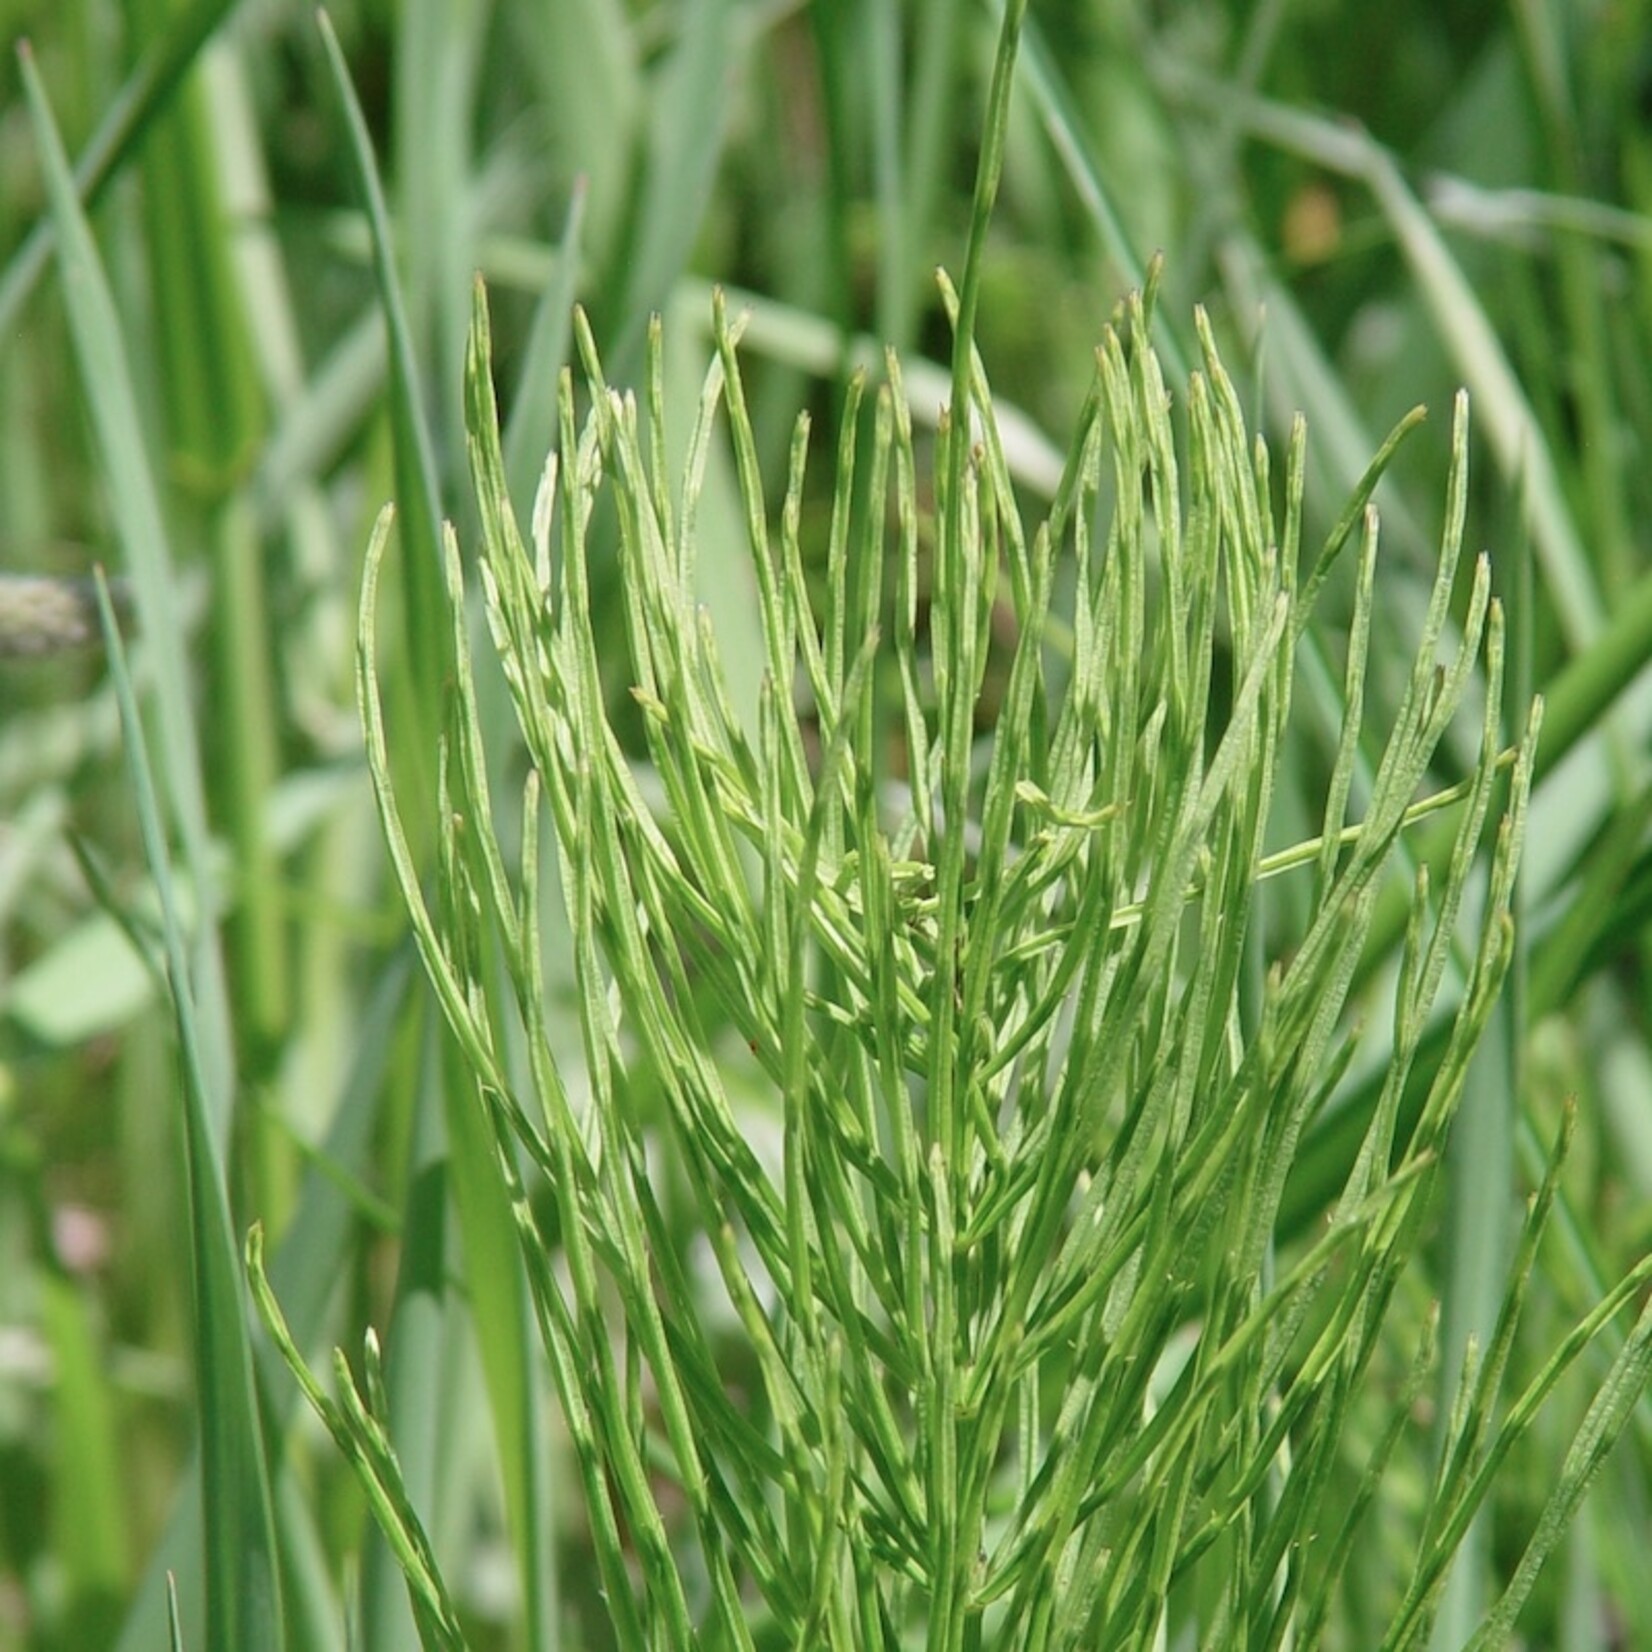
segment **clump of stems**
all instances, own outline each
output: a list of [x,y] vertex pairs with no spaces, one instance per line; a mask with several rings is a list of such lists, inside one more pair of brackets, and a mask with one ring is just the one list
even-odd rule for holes
[[[1033,1649],[1141,1645],[1420,1645],[1469,1522],[1543,1399],[1649,1271],[1625,1279],[1506,1408],[1499,1390],[1561,1153],[1533,1201],[1495,1334],[1464,1370],[1448,1425],[1399,1500],[1391,1476],[1433,1353],[1430,1323],[1395,1310],[1426,1223],[1442,1145],[1512,952],[1510,911],[1541,709],[1504,749],[1503,622],[1484,557],[1462,569],[1467,411],[1459,401],[1438,566],[1406,685],[1380,739],[1362,711],[1379,533],[1370,500],[1402,424],[1321,546],[1302,545],[1305,435],[1299,421],[1278,477],[1199,318],[1199,367],[1173,399],[1151,341],[1153,282],[1106,329],[1053,504],[1030,528],[1007,465],[973,328],[1021,7],[1006,6],[961,293],[941,284],[955,332],[952,390],[926,470],[894,356],[878,386],[848,385],[821,554],[804,540],[809,423],[798,419],[780,515],[772,520],[736,355],[740,326],[715,304],[713,356],[680,477],[667,464],[658,327],[638,400],[608,385],[589,329],[575,316],[583,386],[562,375],[559,434],[525,535],[508,496],[480,286],[467,358],[467,424],[480,534],[473,576],[528,761],[519,812],[495,794],[457,536],[444,536],[452,666],[432,878],[411,846],[389,759],[372,637],[389,513],[373,535],[362,596],[357,672],[370,769],[395,872],[510,1209],[618,1646]],[[259,1305],[390,1533],[426,1645],[461,1645],[462,1625],[398,1470],[371,1346],[364,1401],[339,1361],[340,1399],[326,1397],[285,1332],[253,1251]],[[1356,557],[1335,737],[1313,840],[1270,854],[1275,784],[1293,750],[1292,692],[1329,571],[1345,549]],[[757,705],[737,704],[698,591],[699,506],[711,451],[725,435],[734,456],[764,656]],[[1647,1380],[1652,1324],[1645,1316],[1616,1354],[1482,1641],[1503,1636]],[[1354,997],[1378,1016],[1379,1088],[1358,1148],[1306,1239],[1278,1239],[1280,1204],[1305,1126],[1333,1100],[1355,1054]],[[1440,742],[1458,717],[1478,719],[1477,757],[1430,793]],[[544,962],[551,928],[572,948],[571,1007],[552,1001]],[[1450,823],[1445,853],[1412,863],[1405,828],[1426,813]],[[1388,1540],[1363,1552],[1357,1601],[1342,1587],[1350,1554],[1379,1503]],[[1387,946],[1379,896],[1410,884],[1404,936]],[[1258,893],[1278,873],[1298,894],[1264,915]]]
[[[1106,333],[1054,507],[1029,536],[998,440],[980,363],[968,372],[970,436],[960,467],[937,464],[933,544],[919,502],[919,466],[896,360],[872,401],[857,382],[843,418],[822,589],[811,589],[800,528],[809,430],[800,419],[778,528],[771,526],[736,359],[738,326],[716,307],[715,348],[679,492],[665,474],[657,336],[645,404],[609,387],[581,322],[587,413],[563,376],[560,435],[525,539],[508,504],[479,288],[467,375],[484,610],[530,761],[514,867],[500,846],[477,707],[458,542],[446,537],[455,670],[433,903],[423,895],[391,782],[370,640],[388,514],[375,534],[362,601],[361,696],[382,816],[427,967],[491,1123],[620,1645],[753,1645],[764,1624],[790,1645],[1001,1647],[1138,1644],[1178,1622],[1256,1645],[1319,1630],[1393,1438],[1383,1437],[1349,1501],[1346,1432],[1418,1231],[1443,1136],[1510,952],[1509,909],[1536,730],[1501,748],[1502,623],[1483,558],[1441,664],[1464,524],[1463,408],[1439,568],[1410,678],[1356,825],[1349,822],[1377,544],[1375,513],[1355,505],[1299,581],[1303,443],[1299,430],[1278,490],[1204,324],[1179,446],[1142,295]],[[1274,1217],[1302,1127],[1325,1102],[1353,1049],[1345,1009],[1380,890],[1446,729],[1471,691],[1483,699],[1479,763],[1452,796],[1457,838],[1437,888],[1419,872],[1397,977],[1383,1097],[1324,1231],[1296,1254],[1274,1255]],[[1256,902],[1299,645],[1328,565],[1362,520],[1343,724],[1316,842],[1274,862],[1313,884],[1301,926],[1259,972]],[[730,703],[717,641],[695,597],[696,505],[708,452],[724,417],[738,467],[767,657],[755,719]],[[610,714],[590,581],[598,504],[611,511],[641,756],[626,751]],[[575,955],[580,1052],[552,1047],[541,953],[543,865],[554,864]],[[1444,1572],[1467,1488],[1442,1486],[1412,1574],[1396,1580],[1392,1612],[1415,1631]],[[1449,1038],[1413,1128],[1398,1131],[1399,1102],[1455,954]],[[1014,639],[995,722],[977,718],[997,611]],[[779,1122],[780,1153],[765,1162],[731,1073]],[[661,1197],[661,1154],[686,1190],[695,1248]],[[731,1385],[721,1320],[734,1317],[751,1381]],[[1465,959],[1463,901],[1480,862],[1485,880]]]

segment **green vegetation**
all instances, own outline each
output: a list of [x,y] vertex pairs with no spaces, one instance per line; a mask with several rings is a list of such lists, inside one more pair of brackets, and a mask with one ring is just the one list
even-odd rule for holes
[[[241,16],[138,7],[117,63],[99,13],[42,12],[3,111],[19,187],[0,192],[4,534],[16,571],[120,574],[102,649],[0,663],[5,1065],[0,1110],[0,1645],[338,1647],[1393,1645],[1652,1643],[1639,1575],[1647,1508],[1652,1070],[1645,1047],[1647,504],[1650,225],[1635,18],[1526,7],[1470,25],[1400,4],[1346,41],[1338,8],[1151,8],[578,3]],[[45,638],[33,607],[0,634]]]

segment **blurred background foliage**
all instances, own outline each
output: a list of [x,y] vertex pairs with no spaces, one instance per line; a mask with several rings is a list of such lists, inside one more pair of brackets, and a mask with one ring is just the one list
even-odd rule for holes
[[[300,1339],[316,1350],[407,1304],[413,1237],[427,1240],[443,1316],[422,1422],[437,1534],[480,1645],[526,1644],[483,1372],[441,1181],[441,1060],[384,867],[361,758],[350,658],[361,555],[373,513],[394,494],[404,516],[400,622],[384,624],[395,761],[427,773],[444,667],[415,492],[466,528],[460,365],[473,270],[489,280],[514,487],[524,510],[547,447],[570,298],[586,304],[612,381],[636,382],[649,314],[666,317],[669,418],[680,446],[706,355],[712,282],[748,308],[752,411],[777,496],[796,407],[831,432],[848,370],[872,341],[902,350],[920,422],[932,426],[949,342],[931,271],[960,264],[996,11],[964,0],[346,1],[331,13],[387,197],[407,353],[393,349],[344,110],[310,7],[220,0],[7,0],[3,35],[28,40],[83,192],[115,302],[137,413],[136,447],[159,486],[181,656],[158,664],[136,640],[140,681],[182,668],[201,756],[160,711],[155,741],[201,784],[211,841],[193,897],[221,942],[234,1078],[224,1162],[237,1230],[264,1220]],[[1652,1210],[1652,1070],[1647,1051],[1652,607],[1652,19],[1641,0],[1355,5],[1332,0],[1042,0],[1031,7],[1001,202],[988,251],[980,339],[1029,501],[1047,495],[1102,324],[1161,250],[1160,344],[1177,382],[1200,303],[1277,454],[1298,408],[1309,420],[1308,542],[1321,539],[1389,428],[1419,402],[1431,413],[1379,491],[1385,546],[1369,717],[1393,694],[1433,563],[1456,387],[1474,397],[1471,544],[1489,547],[1520,644],[1521,690],[1550,700],[1527,862],[1522,966],[1480,1146],[1452,1181],[1436,1253],[1442,1294],[1464,1221],[1509,1222],[1564,1095],[1581,1102],[1564,1231],[1550,1246],[1527,1330],[1532,1358],[1646,1247]],[[155,924],[104,662],[97,650],[0,663],[0,1646],[159,1645],[163,1563],[178,1569],[189,1622],[195,1391],[172,1016],[157,982]],[[13,59],[0,68],[0,555],[9,574],[123,570],[132,522],[92,414],[110,383],[71,342],[37,143]],[[1652,1646],[1638,1559],[1652,1542],[1644,1412],[1530,1613],[1534,1642]],[[376,1644],[397,1645],[396,1586],[367,1546],[355,1483],[301,1422],[285,1462],[308,1513],[294,1645],[340,1645],[347,1600]],[[747,704],[761,664],[734,490],[714,471],[704,512],[704,591]],[[542,1643],[604,1644],[574,1513],[562,1508]],[[1295,790],[1280,799],[1279,841],[1305,835],[1333,724],[1309,716]],[[1326,1209],[1340,1137],[1327,1121],[1288,1204],[1300,1232]],[[1492,1542],[1511,1545],[1550,1471],[1536,1451],[1511,1471]],[[270,1417],[292,1417],[292,1393],[268,1371]],[[1336,593],[1321,648],[1338,652]]]

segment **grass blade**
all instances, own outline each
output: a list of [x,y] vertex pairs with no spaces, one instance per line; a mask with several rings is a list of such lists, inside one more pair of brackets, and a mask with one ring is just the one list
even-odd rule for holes
[[183,1148],[187,1163],[195,1319],[195,1380],[201,1414],[207,1632],[209,1645],[281,1652],[285,1644],[272,1503],[254,1376],[250,1327],[232,1231],[222,1161],[215,1147],[214,1112],[228,1112],[226,1097],[212,1104],[198,1036],[194,991],[161,819],[137,707],[114,612],[100,582],[105,636],[127,744],[129,773],[149,867],[161,901],[167,969],[173,997],[182,1068]]

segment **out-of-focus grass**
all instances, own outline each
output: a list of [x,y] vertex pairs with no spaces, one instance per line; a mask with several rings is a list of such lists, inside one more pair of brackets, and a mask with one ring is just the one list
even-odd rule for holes
[[[0,83],[0,552],[12,568],[79,574],[96,558],[134,578],[143,630],[133,650],[186,915],[194,914],[192,983],[223,1132],[221,1172],[236,1229],[264,1222],[278,1294],[306,1352],[380,1324],[390,1393],[427,1457],[423,1514],[481,1644],[603,1644],[580,1522],[557,1477],[561,1449],[463,1121],[448,1108],[440,1041],[408,969],[362,768],[349,679],[354,600],[369,518],[391,493],[403,505],[399,640],[384,664],[393,764],[408,777],[428,770],[417,716],[442,698],[433,514],[465,515],[459,361],[473,268],[491,280],[513,487],[526,494],[551,435],[549,385],[570,294],[589,304],[611,376],[634,377],[651,310],[668,312],[674,349],[690,348],[713,279],[755,295],[746,351],[757,441],[778,480],[797,401],[832,406],[857,337],[946,359],[931,267],[960,260],[994,8],[946,0],[897,6],[566,3],[457,8],[420,1],[334,19],[386,207],[368,215],[330,57],[306,8],[138,7],[121,35],[92,7],[17,13],[85,188],[132,398],[72,343],[68,266],[40,255],[53,220],[16,68]],[[1463,1263],[1462,1214],[1490,1180],[1489,1265],[1510,1244],[1532,1143],[1552,1137],[1564,1095],[1580,1098],[1576,1145],[1516,1371],[1645,1247],[1652,1207],[1652,1067],[1646,1048],[1648,654],[1652,651],[1651,145],[1640,117],[1652,80],[1640,7],[1483,10],[1189,5],[1165,14],[1054,0],[1032,7],[978,333],[997,388],[1029,416],[1020,482],[1041,489],[1039,429],[1061,433],[1085,387],[1098,326],[1154,249],[1166,253],[1160,348],[1185,361],[1191,300],[1211,306],[1231,370],[1282,449],[1295,409],[1310,421],[1306,542],[1316,545],[1387,429],[1419,401],[1436,415],[1385,480],[1369,720],[1392,703],[1429,576],[1452,390],[1475,395],[1471,539],[1489,548],[1534,687],[1551,699],[1525,862],[1525,995],[1514,998],[1501,1069],[1484,1071],[1475,1155],[1458,1167],[1425,1295],[1445,1293],[1448,1325],[1490,1332]],[[112,687],[97,653],[0,669],[0,1643],[154,1646],[165,1632],[164,1567],[177,1570],[186,1645],[204,1646],[195,1442],[217,1397],[196,1395],[180,1073],[156,970],[163,934],[120,755]],[[292,1645],[406,1644],[404,1597],[368,1541],[354,1485],[298,1421],[290,1383],[259,1353]],[[1652,1643],[1636,1559],[1652,1538],[1643,1416],[1529,1609],[1531,1635],[1580,1646],[1615,1622],[1629,1644]],[[760,645],[744,552],[708,532],[700,582],[732,670],[757,671]],[[1480,1557],[1489,1583],[1555,1471],[1535,1446],[1509,1468]],[[1287,1208],[1311,1225],[1332,1193],[1347,1122],[1329,1116],[1314,1133]],[[1342,643],[1334,623],[1303,646],[1329,771]],[[701,517],[739,521],[726,455],[715,455]],[[668,422],[686,442],[698,365],[668,375]],[[552,1027],[571,1025],[567,958],[547,957]],[[908,361],[920,425],[945,391]],[[1299,837],[1286,775],[1278,842]]]

